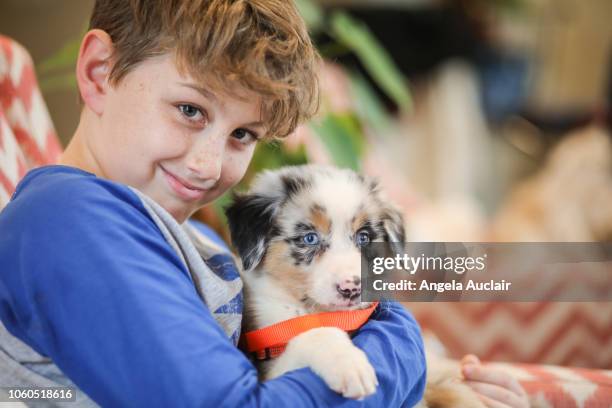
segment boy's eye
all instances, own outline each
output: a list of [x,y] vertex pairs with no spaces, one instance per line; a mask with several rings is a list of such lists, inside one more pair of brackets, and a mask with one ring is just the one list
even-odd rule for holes
[[235,139],[237,139],[240,143],[244,144],[248,144],[254,141],[257,141],[258,139],[257,135],[256,135],[252,132],[246,129],[240,128],[235,130],[234,131],[232,135]]
[[199,116],[204,117],[203,113],[202,113],[201,109],[189,104],[179,104],[178,107],[179,111],[186,117],[190,120],[200,120]]

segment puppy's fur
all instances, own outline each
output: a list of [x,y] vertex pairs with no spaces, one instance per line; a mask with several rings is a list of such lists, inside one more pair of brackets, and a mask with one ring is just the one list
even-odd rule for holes
[[[247,194],[238,195],[227,211],[232,240],[242,260],[245,289],[245,303],[244,330],[249,331],[302,315],[326,311],[359,309],[370,305],[360,302],[360,246],[373,242],[404,242],[404,223],[402,215],[384,197],[375,183],[351,171],[328,167],[308,165],[265,172],[258,177]],[[292,338],[281,357],[261,363],[259,368],[262,379],[271,379],[288,371],[307,366],[322,377],[331,388],[349,398],[363,398],[375,392],[377,384],[376,375],[365,354],[353,344],[346,333],[337,328],[316,328]],[[428,355],[428,385],[422,407],[479,407],[483,406],[469,388],[456,380],[460,376],[458,367]]]

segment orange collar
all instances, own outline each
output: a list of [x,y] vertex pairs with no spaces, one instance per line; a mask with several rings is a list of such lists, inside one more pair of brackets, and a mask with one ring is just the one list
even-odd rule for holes
[[257,360],[267,360],[279,356],[285,349],[287,343],[294,337],[313,328],[324,327],[337,327],[349,333],[361,327],[369,318],[379,303],[375,302],[369,307],[364,309],[344,311],[328,312],[300,316],[249,332],[243,334],[240,340],[240,347]]

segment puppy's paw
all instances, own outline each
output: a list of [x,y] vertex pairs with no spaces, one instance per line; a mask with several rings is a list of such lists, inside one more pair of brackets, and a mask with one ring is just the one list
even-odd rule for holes
[[286,370],[291,365],[307,366],[324,379],[330,388],[348,398],[360,399],[374,393],[378,384],[375,372],[368,360],[366,354],[354,345],[347,333],[337,328],[329,327],[324,327],[310,330],[295,337],[288,345],[276,369]]
[[363,351],[351,344],[350,347],[345,347],[339,350],[329,350],[316,358],[311,365],[312,370],[323,378],[330,388],[347,398],[362,399],[374,393],[378,384],[375,372],[366,355]]

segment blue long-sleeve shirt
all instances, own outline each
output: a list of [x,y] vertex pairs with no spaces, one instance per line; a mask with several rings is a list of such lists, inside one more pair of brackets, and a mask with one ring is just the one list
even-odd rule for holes
[[[308,368],[300,369],[263,383],[258,382],[256,369],[237,348],[198,294],[187,266],[153,220],[150,211],[137,194],[127,187],[70,167],[48,166],[30,172],[20,184],[11,202],[0,214],[0,319],[8,331],[41,355],[50,357],[63,374],[94,401],[103,406],[199,406],[210,407],[289,406],[293,407],[358,406],[381,407],[412,406],[422,398],[425,382],[425,361],[419,328],[411,315],[397,303],[384,303],[353,339],[355,344],[364,350],[375,369],[380,384],[375,394],[361,401],[349,400],[330,390],[322,380]],[[6,345],[0,344],[0,354]]]

